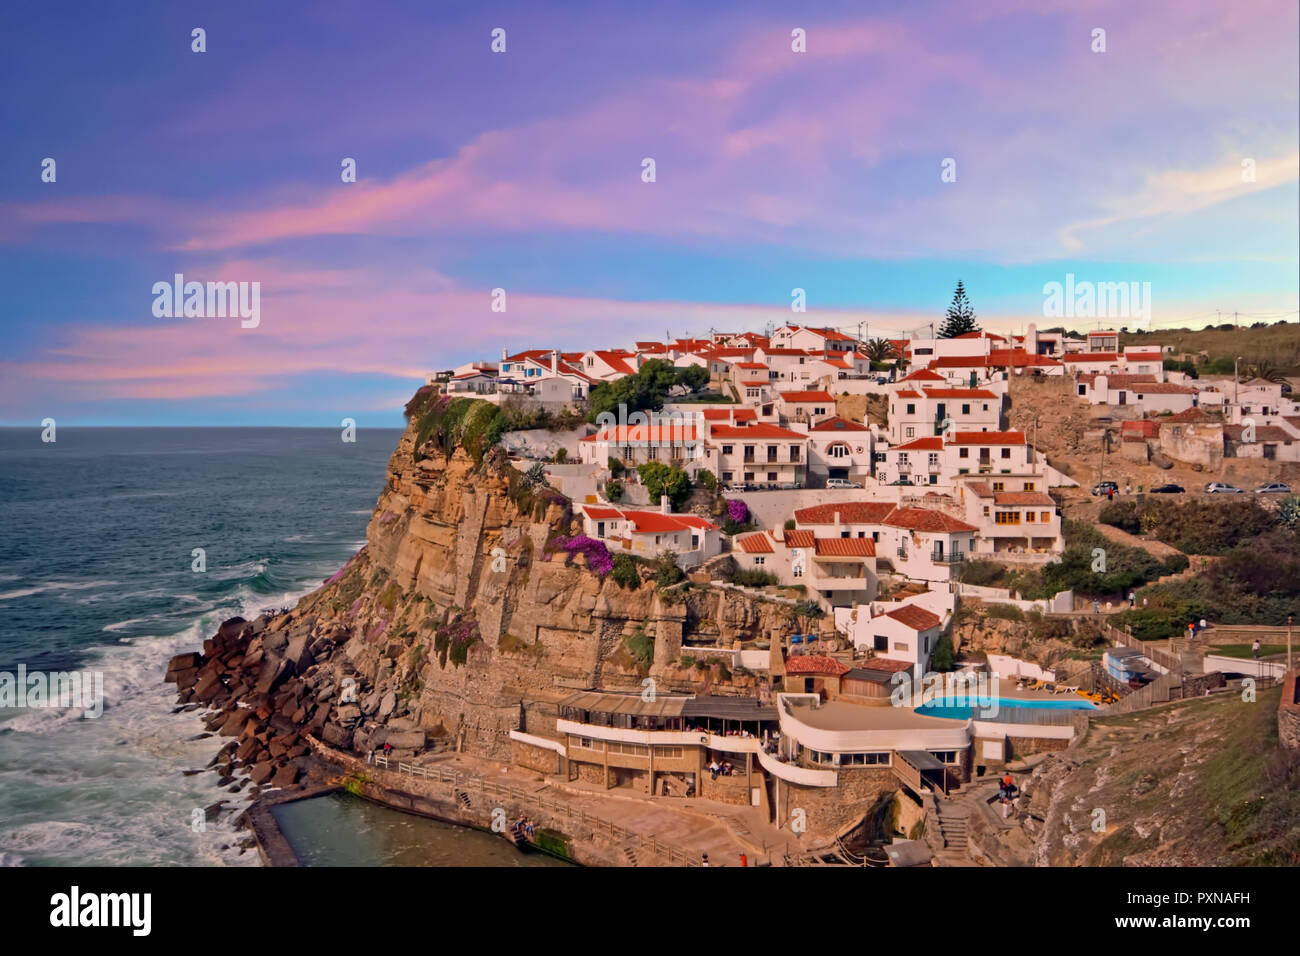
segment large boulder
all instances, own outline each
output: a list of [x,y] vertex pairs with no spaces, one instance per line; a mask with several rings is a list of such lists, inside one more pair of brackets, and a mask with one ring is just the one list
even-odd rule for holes
[[299,633],[291,637],[284,653],[284,659],[292,669],[293,674],[302,675],[315,661],[308,647],[311,640],[309,633]]
[[390,731],[387,735],[385,742],[396,749],[421,750],[425,745],[426,737],[424,731],[420,730],[394,732]]

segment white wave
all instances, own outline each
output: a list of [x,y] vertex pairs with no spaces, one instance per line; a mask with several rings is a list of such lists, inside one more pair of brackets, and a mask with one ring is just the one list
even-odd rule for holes
[[41,583],[29,588],[25,588],[3,593],[0,593],[0,600],[6,600],[51,591],[72,591],[117,585],[120,582],[105,580],[96,580],[84,582],[71,582],[53,581]]

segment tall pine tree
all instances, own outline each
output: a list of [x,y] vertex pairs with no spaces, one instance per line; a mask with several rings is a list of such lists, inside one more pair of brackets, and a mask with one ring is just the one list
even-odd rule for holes
[[962,282],[958,280],[952,303],[947,309],[944,322],[941,327],[939,335],[943,338],[953,338],[969,332],[976,332],[980,330],[975,320],[975,314],[968,299]]

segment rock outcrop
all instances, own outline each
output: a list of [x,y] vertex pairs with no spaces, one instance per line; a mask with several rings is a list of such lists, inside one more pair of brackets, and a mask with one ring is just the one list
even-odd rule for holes
[[[683,640],[723,646],[770,637],[792,623],[788,607],[724,589],[658,589],[643,567],[640,587],[626,587],[587,569],[582,560],[552,546],[555,537],[576,532],[568,501],[550,489],[531,487],[498,448],[480,462],[459,447],[449,456],[416,447],[418,425],[410,425],[399,442],[367,531],[367,544],[342,570],[290,611],[252,621],[227,620],[199,654],[178,655],[169,665],[168,680],[177,683],[181,703],[212,708],[208,728],[233,738],[213,762],[224,778],[244,766],[259,786],[280,786],[308,760],[302,733],[360,754],[386,746],[400,759],[434,748],[451,748],[502,761],[511,759],[508,732],[533,718],[539,727],[555,716],[555,702],[578,688],[639,689],[648,675],[663,689],[752,695],[753,678],[718,667],[681,666]],[[654,641],[650,660],[631,652],[628,638]]]

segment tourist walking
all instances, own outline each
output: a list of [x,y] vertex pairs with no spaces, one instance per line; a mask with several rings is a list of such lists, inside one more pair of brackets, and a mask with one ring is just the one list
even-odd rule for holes
[[1253,655],[1255,659],[1260,659],[1261,645],[1259,639],[1257,638],[1253,641],[1252,649]]
[[1131,609],[1135,607],[1136,599],[1136,595],[1134,591],[1130,591],[1129,598],[1130,607]]

